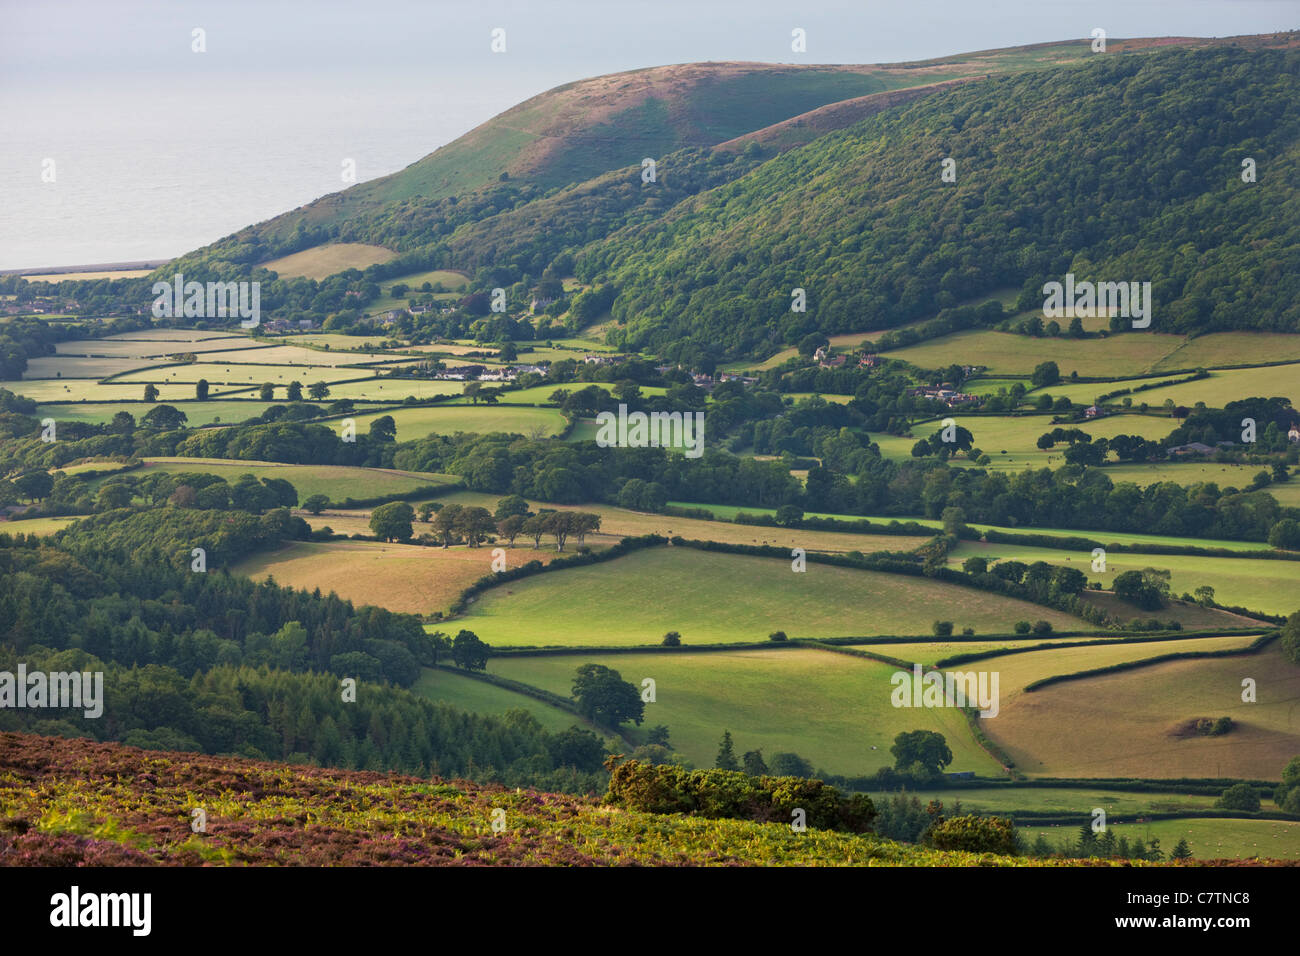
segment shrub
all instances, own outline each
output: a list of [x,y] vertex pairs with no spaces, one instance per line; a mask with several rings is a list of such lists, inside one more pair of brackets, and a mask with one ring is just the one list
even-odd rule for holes
[[1052,624],[1044,620],[1039,620],[1032,625],[1032,633],[1036,635],[1041,635],[1050,634],[1053,630]]
[[934,636],[939,637],[944,637],[951,636],[954,626],[951,621],[935,621],[932,626]]
[[928,830],[924,839],[925,844],[941,850],[953,850],[980,853],[991,853],[1013,856],[1018,854],[1015,828],[1010,819],[967,815],[941,820]]
[[824,781],[782,776],[753,776],[738,771],[716,770],[688,770],[672,765],[649,765],[632,759],[616,765],[616,756],[606,762],[611,771],[607,799],[630,809],[653,813],[689,813],[708,818],[731,818],[770,822],[791,822],[794,809],[803,809],[809,827],[845,830],[858,833],[869,832],[877,811],[869,798],[859,793],[847,799]]
[[675,631],[670,631],[663,637],[662,646],[676,647],[681,645],[681,638],[679,633]]
[[1227,788],[1216,802],[1215,806],[1220,808],[1250,812],[1258,812],[1260,808],[1260,799],[1258,791],[1247,783],[1240,783]]
[[1032,626],[1029,621],[1017,621],[1013,628],[1016,634],[1026,634],[1030,633]]
[[769,640],[773,642],[786,642],[788,639],[784,631],[774,631],[769,636]]

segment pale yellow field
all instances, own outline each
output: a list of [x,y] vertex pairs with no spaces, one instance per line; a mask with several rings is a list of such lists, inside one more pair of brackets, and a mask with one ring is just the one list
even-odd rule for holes
[[299,381],[306,387],[317,381],[330,382],[364,376],[365,372],[358,369],[277,365],[220,365],[203,362],[134,372],[114,378],[115,383],[122,384],[134,382],[177,383],[194,383],[203,378],[212,384],[240,385],[283,384]]
[[[393,611],[424,614],[446,609],[459,594],[477,579],[492,572],[493,551],[495,546],[441,548],[351,540],[327,542],[295,542],[279,550],[251,558],[235,566],[234,572],[261,581],[269,574],[281,585],[310,590],[319,588],[324,595],[333,592],[357,605],[375,604]],[[507,567],[514,568],[535,559],[547,563],[563,555],[550,548],[535,550],[530,545],[506,550]],[[416,521],[416,535],[430,529]]]
[[319,280],[351,268],[364,269],[371,265],[386,262],[396,257],[397,253],[379,246],[357,243],[335,243],[314,247],[260,264],[284,278],[303,276]]
[[328,366],[333,367],[388,361],[394,358],[392,354],[339,351],[306,348],[296,345],[276,345],[249,350],[245,349],[211,353],[203,356],[205,362],[216,363],[228,362],[279,365]]
[[102,271],[38,274],[23,276],[29,282],[45,281],[50,282],[73,281],[88,281],[106,279],[116,279],[137,278],[149,275],[154,270],[147,269]]
[[[189,342],[178,340],[152,340],[106,338],[78,340],[56,343],[56,355],[120,358],[152,358],[161,360],[170,355],[184,353],[220,353],[234,355],[251,356],[264,349],[251,339],[222,338]],[[237,361],[254,361],[252,357],[242,357]]]
[[[1007,689],[1013,682],[1003,673],[1001,714],[983,722],[984,731],[1009,753],[1023,773],[1066,777],[1233,777],[1277,779],[1284,764],[1300,751],[1300,668],[1286,661],[1279,650],[1271,648],[1256,654],[1213,659],[1174,661],[1086,679],[1059,683],[1028,694]],[[1174,737],[1169,733],[1178,723],[1192,718],[1230,716],[1238,726],[1221,737]],[[1257,702],[1242,702],[1242,681],[1248,677],[1256,681]],[[1058,652],[1036,652],[996,660],[1001,668],[1024,666],[1004,662]]]

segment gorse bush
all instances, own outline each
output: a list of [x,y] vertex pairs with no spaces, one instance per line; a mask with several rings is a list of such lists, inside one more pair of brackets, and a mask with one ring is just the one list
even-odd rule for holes
[[652,766],[632,759],[618,765],[613,757],[606,764],[611,773],[607,799],[628,809],[660,814],[685,813],[708,818],[746,819],[761,822],[792,823],[795,809],[804,810],[807,827],[869,833],[877,811],[869,797],[859,793],[847,798],[822,781],[796,777],[756,776],[729,770],[689,770],[669,765]]

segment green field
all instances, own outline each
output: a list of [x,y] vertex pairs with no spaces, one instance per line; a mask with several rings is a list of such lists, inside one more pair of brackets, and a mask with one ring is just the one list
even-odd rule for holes
[[1122,333],[1094,339],[1035,338],[987,330],[967,330],[884,353],[890,358],[904,360],[925,368],[943,368],[955,361],[987,367],[993,374],[1030,374],[1039,363],[1054,361],[1065,378],[1073,371],[1088,377],[1111,377],[1203,367],[1209,368],[1263,362],[1300,360],[1300,335],[1239,332],[1214,333],[1189,340],[1186,336],[1151,332]]
[[375,414],[356,416],[357,432],[366,432],[371,421],[383,415],[391,415],[397,426],[397,442],[403,442],[422,438],[432,434],[452,434],[459,432],[484,434],[499,432],[546,436],[557,435],[565,426],[565,420],[558,410],[550,408],[508,407],[478,406],[440,406],[405,408]]
[[385,377],[368,379],[329,386],[331,400],[346,399],[391,402],[402,402],[408,397],[426,399],[444,395],[457,395],[463,392],[464,382],[454,381]]
[[[1201,401],[1211,408],[1222,408],[1231,402],[1250,397],[1286,397],[1295,405],[1300,404],[1300,366],[1292,364],[1246,369],[1215,370],[1205,379],[1153,388],[1107,401],[1118,402],[1124,397],[1131,398],[1134,406],[1145,403],[1152,407],[1160,407],[1167,399],[1190,408]],[[1031,397],[1041,391],[1056,397],[1063,396],[1078,404],[1091,404],[1097,396],[1124,388],[1131,388],[1163,381],[1176,382],[1182,375],[1169,378],[1153,378],[1081,384],[1063,384],[1050,386],[1032,393]]]
[[1106,572],[1093,572],[1091,552],[1016,545],[963,541],[950,552],[949,564],[958,568],[967,557],[983,556],[992,564],[995,559],[1021,561],[1028,564],[1037,561],[1072,567],[1085,573],[1090,581],[1101,581],[1104,588],[1109,589],[1116,575],[1127,571],[1155,567],[1172,571],[1171,590],[1173,595],[1193,594],[1198,586],[1209,585],[1215,588],[1215,600],[1221,604],[1244,607],[1270,614],[1289,614],[1300,607],[1300,596],[1293,591],[1300,578],[1300,562],[1282,560],[1129,553],[1112,551],[1106,555]]
[[[1290,860],[1300,859],[1300,822],[1272,820],[1191,818],[1137,823],[1108,824],[1117,837],[1126,837],[1131,844],[1139,839],[1148,844],[1152,838],[1158,838],[1166,860],[1180,838],[1186,838],[1194,859],[1248,859],[1254,857]],[[1020,830],[1031,844],[1041,832],[1052,846],[1078,840],[1078,827],[1026,827]],[[1081,817],[1080,823],[1087,822],[1091,817]]]
[[[990,470],[1019,471],[1025,468],[1058,467],[1064,464],[1065,443],[1059,443],[1049,450],[1038,449],[1036,442],[1041,435],[1056,428],[1077,428],[1095,438],[1112,438],[1119,434],[1139,435],[1151,439],[1163,438],[1178,425],[1168,417],[1136,414],[1118,414],[1072,425],[1052,425],[1052,415],[983,416],[952,414],[952,420],[972,433],[974,446],[991,458]],[[911,460],[911,449],[918,439],[929,437],[941,428],[940,420],[912,425],[913,438],[878,434],[871,439],[879,445],[883,456],[900,462]],[[950,460],[953,465],[972,465],[965,457]]]
[[[426,282],[435,285],[440,282],[450,291],[445,293],[432,293],[438,301],[458,298],[456,293],[464,289],[469,280],[466,276],[460,273],[447,270],[430,270],[384,279],[379,283],[381,291],[380,297],[365,306],[364,310],[373,316],[396,308],[407,308],[410,298],[423,298],[427,294],[420,291],[420,286]],[[404,296],[394,297],[389,293],[396,284],[406,284],[411,288]]]
[[[190,400],[167,403],[186,414],[188,426],[237,422],[260,415],[273,404],[257,400],[199,401]],[[59,421],[102,423],[110,421],[116,413],[124,411],[134,416],[137,421],[155,407],[156,403],[100,403],[41,405],[36,410],[36,417],[52,417]],[[193,399],[193,387],[189,386],[189,398]]]
[[[1091,529],[1019,528],[970,523],[969,527],[978,531],[991,530],[1012,533],[1088,538],[1109,544],[1114,543],[1139,546],[1145,544],[1176,546],[1191,546],[1244,551],[1269,549],[1267,543],[1203,538],[1178,537],[1139,533],[1130,533]],[[712,512],[718,519],[731,519],[740,513],[755,515],[775,515],[775,509],[727,505],[703,504],[692,502],[670,501],[669,506],[702,509]],[[912,522],[938,530],[942,528],[942,521],[916,517],[859,516],[816,512],[807,512],[805,518],[831,518],[844,521],[857,521],[866,520],[882,524],[893,522]]]
[[[992,813],[1011,813],[1019,811],[1050,811],[1079,814],[1079,823],[1090,822],[1092,808],[1102,807],[1110,818],[1119,815],[1140,815],[1146,812],[1173,812],[1213,807],[1217,795],[1120,791],[1093,788],[989,786],[910,791],[905,795],[914,796],[924,805],[931,800],[939,800],[948,808],[959,800],[964,810]],[[897,792],[873,792],[869,795],[878,803],[895,797]],[[1059,826],[1054,832],[1061,833]]]
[[259,386],[265,383],[285,385],[297,380],[305,388],[316,382],[332,383],[340,380],[362,378],[374,373],[366,369],[294,365],[250,364],[222,364],[194,363],[132,372],[113,379],[116,384],[138,383],[142,389],[144,383],[195,383],[203,378],[213,385]]
[[429,698],[446,703],[470,712],[501,715],[512,709],[523,709],[533,714],[548,731],[561,732],[575,725],[591,730],[604,737],[604,732],[579,716],[529,696],[445,669],[422,668],[421,675],[410,690]]
[[[537,404],[550,404],[550,397],[557,389],[572,393],[587,387],[587,383],[568,383],[560,385],[545,385],[505,392],[500,397],[501,401],[512,403]],[[640,391],[643,397],[667,394],[666,387],[641,386]],[[602,383],[589,383],[595,384],[609,395],[610,385]],[[484,383],[485,387],[491,387],[496,383]]]
[[783,630],[791,637],[927,634],[937,617],[953,618],[958,628],[973,626],[978,631],[1008,633],[1017,620],[1047,620],[1059,629],[1080,627],[1081,621],[1058,611],[1003,596],[923,578],[813,564],[803,573],[792,572],[790,560],[704,552],[694,549],[663,547],[637,552],[609,562],[524,578],[483,592],[464,617],[465,625],[491,644],[621,646],[659,643],[667,631],[678,630],[685,645],[765,640],[774,630]]
[[30,534],[45,535],[52,534],[79,519],[72,516],[56,516],[4,521],[0,521],[0,534]]
[[[1130,482],[1142,487],[1159,482],[1174,482],[1187,486],[1209,482],[1217,483],[1221,490],[1232,487],[1242,491],[1259,472],[1268,470],[1264,465],[1218,463],[1210,461],[1188,461],[1138,464],[1130,463],[1106,465],[1105,473],[1115,484]],[[1293,477],[1289,482],[1271,484],[1264,489],[1284,506],[1300,507],[1300,481]]]
[[399,493],[423,486],[449,483],[460,480],[448,475],[346,466],[318,465],[299,465],[249,461],[152,457],[143,459],[144,463],[137,475],[159,470],[170,473],[195,472],[215,474],[231,482],[244,474],[285,479],[293,484],[298,493],[300,502],[314,494],[324,494],[334,501],[350,498],[367,498]]
[[[121,402],[143,404],[144,383],[120,384],[101,384],[94,379],[64,380],[45,380],[0,382],[0,387],[40,402],[87,402],[101,404]],[[159,400],[169,402],[195,398],[195,384],[158,384]],[[233,387],[214,386],[209,393],[214,396],[248,389],[245,385]],[[151,402],[145,409],[153,406]]]
[[955,758],[950,769],[997,775],[1000,767],[975,744],[960,713],[953,708],[895,708],[890,703],[892,667],[878,662],[815,650],[762,648],[751,650],[707,653],[529,656],[490,659],[488,671],[568,697],[576,667],[588,662],[604,664],[640,688],[644,678],[654,679],[656,701],[645,705],[645,726],[668,725],[672,745],[701,767],[712,767],[724,729],[731,732],[737,753],[759,748],[769,760],[777,752],[795,752],[827,772],[852,774],[867,773],[893,763],[889,750],[897,733],[924,728],[943,733]]

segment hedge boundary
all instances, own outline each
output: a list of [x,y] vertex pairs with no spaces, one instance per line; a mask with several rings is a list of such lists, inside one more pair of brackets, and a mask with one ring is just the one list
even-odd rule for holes
[[1266,645],[1279,637],[1279,632],[1274,631],[1261,636],[1245,648],[1198,652],[1193,651],[1179,652],[1067,674],[1055,675],[1032,682],[1022,689],[1026,692],[1032,692],[1054,684],[1125,671],[1175,660],[1188,659],[1203,659],[1246,655],[1258,653]]

